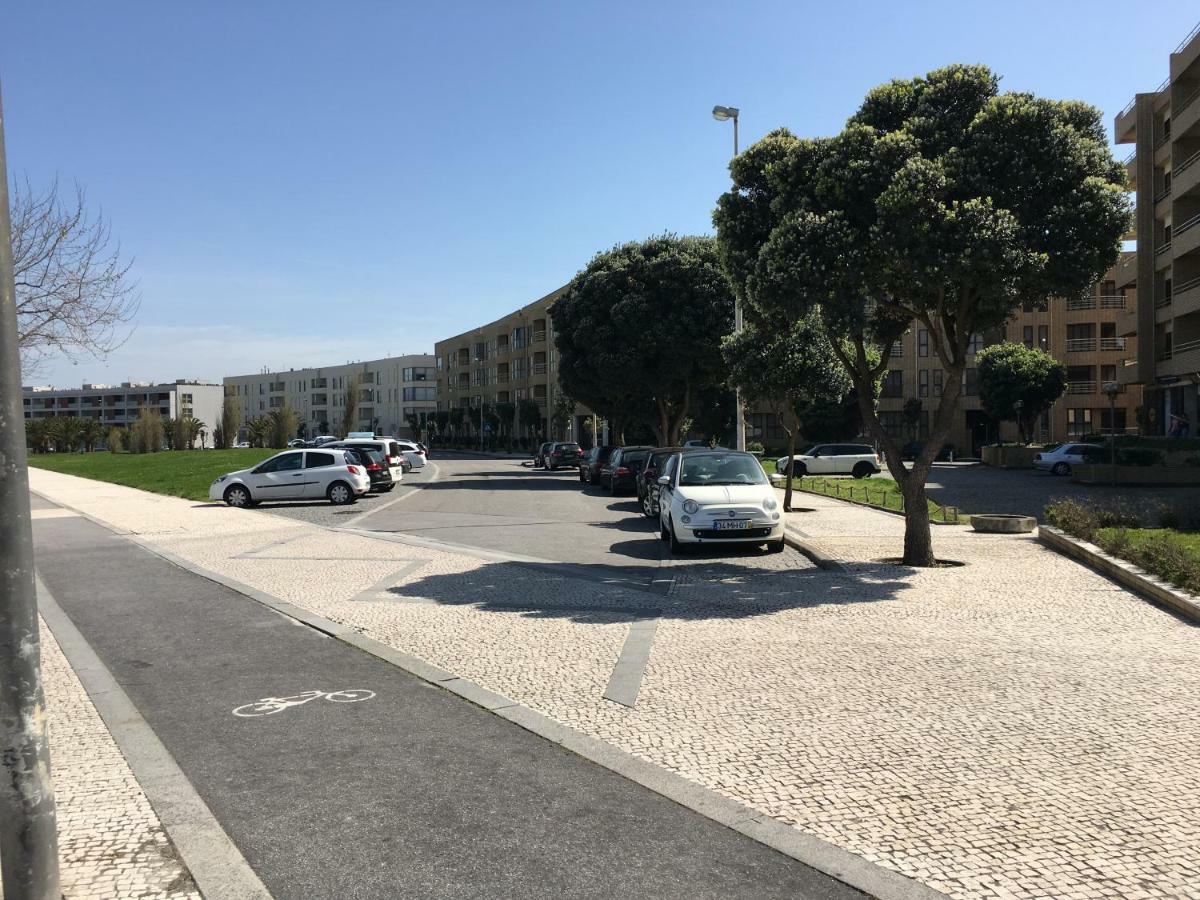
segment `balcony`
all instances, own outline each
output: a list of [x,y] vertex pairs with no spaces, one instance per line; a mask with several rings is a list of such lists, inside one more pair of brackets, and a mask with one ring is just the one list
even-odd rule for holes
[[532,367],[533,373],[535,375],[544,375],[548,372],[548,367],[546,363],[534,363]]
[[1137,254],[1133,253],[1121,259],[1117,267],[1116,274],[1116,287],[1123,288],[1133,286],[1137,284]]
[[498,342],[495,352],[496,356],[508,355],[510,348],[508,343],[499,344]]
[[1099,309],[1113,309],[1122,310],[1126,308],[1126,295],[1102,295],[1098,297]]
[[1093,394],[1097,392],[1097,382],[1092,381],[1069,382],[1067,389],[1067,393],[1071,395],[1076,395]]
[[532,343],[541,343],[546,341],[546,330],[534,330],[532,333]]
[[1191,279],[1176,286],[1173,291],[1174,303],[1176,314],[1180,316],[1195,312],[1200,311],[1200,277]]
[[1183,356],[1190,356],[1194,355],[1197,359],[1200,359],[1200,339],[1198,339],[1175,345],[1172,350],[1172,356],[1177,359]]
[[1172,258],[1171,252],[1172,246],[1172,242],[1168,241],[1155,249],[1154,264],[1155,269],[1158,270],[1165,268],[1171,264]]
[[1087,296],[1083,297],[1078,297],[1068,298],[1066,302],[1066,309],[1070,311],[1095,309],[1097,305],[1097,299],[1093,296]]
[[1081,339],[1070,339],[1065,342],[1067,352],[1092,352],[1096,350],[1096,338],[1083,338]]
[[1179,197],[1183,198],[1200,186],[1200,164],[1200,151],[1196,151],[1172,171],[1173,187]]
[[1102,337],[1100,340],[1100,350],[1105,351],[1124,351],[1126,347],[1126,341],[1124,337]]
[[1137,95],[1115,116],[1114,127],[1115,139],[1117,143],[1130,143],[1136,139],[1136,115]]
[[1175,257],[1180,257],[1200,249],[1200,226],[1200,214],[1192,216],[1174,229],[1172,233],[1172,243],[1175,248]]

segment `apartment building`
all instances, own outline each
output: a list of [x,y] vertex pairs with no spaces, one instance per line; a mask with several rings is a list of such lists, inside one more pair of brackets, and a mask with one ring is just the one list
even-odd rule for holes
[[207,435],[220,420],[223,398],[223,387],[219,384],[180,379],[168,383],[124,382],[118,386],[99,384],[83,384],[80,388],[22,387],[24,416],[27,421],[62,416],[97,419],[105,426],[126,426],[138,418],[142,409],[156,411],[164,418],[193,417],[204,423]]
[[[369,430],[394,436],[415,438],[407,419],[412,414],[420,420],[436,409],[435,357],[427,354],[414,354],[332,366],[271,371],[223,378],[225,395],[234,398],[243,424],[285,406],[295,410],[300,421],[300,436],[313,437],[322,434],[341,434],[347,430]],[[353,406],[353,427],[345,430],[346,411]]]
[[[998,431],[983,410],[979,394],[978,372],[973,363],[975,354],[989,344],[1005,340],[1043,349],[1068,367],[1068,390],[1037,423],[1035,438],[1056,442],[1096,432],[1137,430],[1137,408],[1142,402],[1141,385],[1120,384],[1133,340],[1119,334],[1118,319],[1136,313],[1136,292],[1131,288],[1118,288],[1115,279],[1118,268],[1113,269],[1082,298],[1052,298],[1043,309],[1027,305],[1006,325],[1003,334],[974,336],[957,420],[948,438],[958,453],[976,455],[983,444],[997,439],[1016,440],[1016,423],[1002,423]],[[945,387],[945,372],[929,342],[927,330],[915,326],[891,350],[891,360],[878,405],[881,422],[890,433],[901,439],[923,439],[928,433],[929,423]],[[915,427],[904,420],[904,405],[915,397],[923,405]],[[1120,383],[1112,415],[1104,384]]]
[[[557,358],[549,309],[566,290],[564,286],[494,321],[435,343],[437,378],[437,409],[444,410],[456,408],[479,409],[480,404],[517,403],[524,399],[534,400],[541,412],[537,423],[517,422],[518,434],[530,429],[537,435],[550,435],[549,419],[559,394]],[[582,440],[589,433],[585,421],[593,415],[585,407],[577,406],[566,434],[557,435],[565,439]]]
[[1169,434],[1181,415],[1187,415],[1195,435],[1200,387],[1200,25],[1170,54],[1168,78],[1153,92],[1138,93],[1114,119],[1115,143],[1135,145],[1125,163],[1136,198],[1135,233],[1138,251],[1117,270],[1117,289],[1137,288],[1143,302],[1118,318],[1118,335],[1132,341],[1136,347],[1121,375],[1122,383],[1144,385],[1146,406],[1145,429],[1150,434]]

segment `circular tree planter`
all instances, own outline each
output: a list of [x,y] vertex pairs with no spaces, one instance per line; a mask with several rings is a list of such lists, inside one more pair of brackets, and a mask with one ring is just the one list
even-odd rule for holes
[[982,515],[971,515],[970,520],[973,528],[976,532],[1009,534],[1030,533],[1035,529],[1037,523],[1035,517],[1020,515],[998,514],[986,514]]

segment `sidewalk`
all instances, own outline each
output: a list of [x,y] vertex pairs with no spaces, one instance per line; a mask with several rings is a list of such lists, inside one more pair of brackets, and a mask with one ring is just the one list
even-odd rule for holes
[[[902,518],[807,493],[795,499],[813,512],[791,514],[789,523],[824,553],[847,564],[844,575],[811,568],[752,575],[735,565],[713,565],[705,578],[675,584],[665,596],[564,577],[555,566],[520,565],[408,544],[399,537],[334,531],[270,515],[178,500],[39,470],[31,473],[34,489],[131,533],[147,544],[345,625],[753,808],[773,819],[958,898],[1200,897],[1200,666],[1200,632],[1026,537],[978,535],[955,525],[934,527],[936,553],[966,566],[913,571],[878,561],[901,553]],[[631,706],[604,699],[635,622],[657,615],[645,649],[645,674]]]

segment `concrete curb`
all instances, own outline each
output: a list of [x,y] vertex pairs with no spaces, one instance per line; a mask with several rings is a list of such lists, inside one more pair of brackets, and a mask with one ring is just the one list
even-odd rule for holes
[[790,530],[785,524],[784,537],[785,543],[797,550],[820,568],[829,571],[844,574],[846,570],[843,564],[823,554],[812,546],[798,534]]
[[37,583],[40,612],[124,757],[201,894],[207,898],[246,898],[250,900],[270,900],[270,894],[168,751],[39,577]]
[[1200,625],[1200,598],[1182,590],[1160,579],[1131,563],[1108,554],[1096,545],[1074,538],[1058,528],[1043,525],[1038,527],[1038,538],[1043,544],[1060,553],[1073,558],[1155,603],[1184,618],[1193,624]]
[[[240,582],[204,568],[76,509],[85,518],[127,539],[184,570],[220,584],[290,618],[389,663],[434,686],[445,689],[474,704],[572,752],[808,866],[880,900],[945,900],[945,894],[910,878],[776,820],[751,807],[558,722],[530,708],[400,650]],[[840,563],[823,556],[793,536],[800,553],[811,552],[815,563],[835,571],[844,571]],[[74,507],[38,493],[48,501],[65,508]]]

